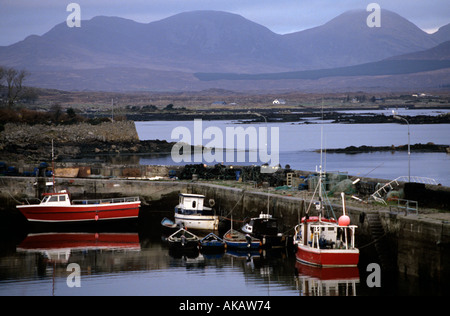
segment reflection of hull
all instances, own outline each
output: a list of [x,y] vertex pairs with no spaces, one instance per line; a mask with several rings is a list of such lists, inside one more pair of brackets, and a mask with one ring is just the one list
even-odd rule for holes
[[34,251],[54,249],[103,249],[140,249],[139,237],[137,233],[42,233],[29,235],[18,245],[18,250],[23,251]]
[[106,204],[69,205],[65,206],[41,205],[21,205],[17,206],[20,212],[26,217],[28,221],[35,222],[50,222],[54,223],[67,222],[95,221],[114,220],[120,220],[124,219],[137,218],[139,214],[140,201],[133,202],[114,203]]
[[326,268],[321,268],[303,264],[299,262],[296,262],[295,267],[297,272],[299,276],[305,276],[313,278],[316,278],[320,280],[350,280],[359,281],[359,271],[357,267],[348,267]]
[[297,261],[307,264],[323,267],[356,267],[358,263],[359,259],[359,249],[318,249],[310,246],[298,245],[296,256]]
[[217,231],[218,229],[219,220],[218,216],[212,215],[203,215],[195,214],[197,215],[177,214],[176,212],[175,216],[175,223],[184,227],[188,229],[205,230],[212,231]]
[[314,296],[352,296],[356,295],[357,284],[360,282],[358,267],[346,267],[324,268],[306,265],[296,261],[295,267],[297,278],[297,285],[301,295]]

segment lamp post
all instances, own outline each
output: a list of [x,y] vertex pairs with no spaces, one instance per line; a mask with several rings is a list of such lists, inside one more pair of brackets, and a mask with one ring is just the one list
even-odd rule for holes
[[267,139],[268,131],[267,118],[263,115],[262,115],[259,113],[253,112],[255,113],[251,113],[259,117],[261,117],[265,120],[266,128],[266,140],[265,147],[267,153],[267,145],[268,147]]
[[[267,141],[268,133],[267,118],[259,113],[252,113],[255,115],[259,117],[260,117],[264,118],[266,126],[266,144],[265,142],[266,151],[267,153],[267,148],[268,146]],[[270,202],[269,190],[270,186],[270,181],[268,181],[267,196],[267,214],[269,214]]]
[[404,118],[400,116],[399,117],[395,111],[393,111],[393,118],[398,120],[402,120],[406,122],[407,123],[408,131],[408,182],[411,182],[410,175],[410,129],[409,122]]

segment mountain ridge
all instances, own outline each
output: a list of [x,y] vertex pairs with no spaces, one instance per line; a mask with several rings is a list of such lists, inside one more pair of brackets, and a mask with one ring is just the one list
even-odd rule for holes
[[[98,16],[88,20],[83,20],[80,28],[68,28],[63,21],[41,36],[32,35],[12,45],[0,47],[0,63],[5,66],[27,69],[32,74],[29,79],[34,84],[48,87],[62,85],[76,89],[92,89],[93,78],[97,78],[96,71],[109,75],[95,85],[96,89],[104,90],[117,89],[117,84],[110,84],[123,78],[123,89],[153,89],[155,80],[152,76],[161,75],[170,90],[195,88],[198,80],[193,73],[233,73],[254,75],[259,74],[317,70],[347,67],[378,62],[384,59],[430,49],[450,38],[447,26],[443,26],[435,34],[427,34],[408,20],[393,12],[382,10],[381,28],[369,28],[366,24],[367,12],[363,10],[354,10],[345,12],[324,24],[307,30],[285,34],[278,34],[263,26],[237,14],[219,11],[193,11],[180,13],[157,21],[142,23],[119,17]],[[133,73],[138,74],[133,81]]]

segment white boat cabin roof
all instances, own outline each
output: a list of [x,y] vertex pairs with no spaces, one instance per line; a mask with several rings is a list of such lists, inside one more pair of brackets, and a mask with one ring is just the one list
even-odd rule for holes
[[180,193],[179,196],[182,197],[192,197],[201,198],[205,198],[205,196],[204,195],[196,194]]
[[204,200],[205,196],[204,195],[194,194],[188,194],[183,193],[179,194],[180,199],[179,202],[179,207],[181,207],[185,209],[198,210],[203,210],[204,208]]
[[69,205],[71,204],[69,194],[66,190],[63,190],[57,193],[44,193],[43,196],[44,196],[40,204],[59,205]]

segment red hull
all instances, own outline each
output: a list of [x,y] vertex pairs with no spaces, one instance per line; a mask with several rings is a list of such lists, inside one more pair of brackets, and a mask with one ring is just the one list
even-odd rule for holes
[[29,221],[40,222],[66,222],[89,221],[96,221],[137,218],[139,213],[140,203],[139,201],[135,202],[115,203],[107,204],[85,205],[55,206],[39,205],[30,205],[16,206]]
[[298,246],[296,256],[297,261],[307,264],[323,267],[356,267],[359,261],[359,250],[357,249],[350,250],[340,249],[315,249],[310,247],[306,247]]

